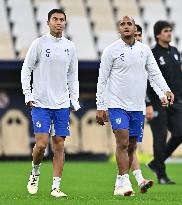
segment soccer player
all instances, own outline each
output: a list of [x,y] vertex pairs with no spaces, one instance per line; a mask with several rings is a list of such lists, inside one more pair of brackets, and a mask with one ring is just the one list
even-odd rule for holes
[[[25,96],[25,104],[33,109],[31,111],[36,144],[33,149],[33,153],[32,170],[27,187],[29,194],[36,194],[38,190],[38,184],[40,173],[40,167],[49,139],[49,133],[51,121],[53,121],[55,129],[55,136],[52,137],[53,153],[54,153],[53,160],[53,178],[51,195],[55,197],[63,197],[68,196],[60,190],[60,185],[64,161],[64,143],[66,136],[70,136],[69,126],[70,100],[75,110],[80,108],[78,100],[79,96],[78,67],[78,62],[74,44],[63,36],[63,32],[66,22],[66,16],[63,10],[57,9],[53,9],[48,14],[48,19],[47,23],[51,32],[39,38],[34,41],[29,49],[23,64],[21,75],[22,88]],[[33,73],[33,84],[31,89],[31,73]]]
[[[116,140],[116,159],[118,167],[118,173],[115,185],[114,195],[127,196],[131,196],[133,193],[132,185],[129,179],[129,172],[133,159],[133,153],[135,149],[137,139],[142,136],[143,111],[145,103],[145,99],[148,75],[150,80],[153,80],[165,94],[167,98],[162,98],[161,102],[165,107],[168,103],[170,98],[172,104],[174,99],[174,95],[170,90],[161,73],[150,49],[147,45],[142,44],[141,42],[135,41],[134,35],[135,31],[135,20],[131,17],[125,16],[118,22],[118,30],[122,38],[113,43],[105,49],[102,55],[97,86],[97,111],[96,116],[97,122],[103,126],[106,119],[106,110],[108,106],[109,117]],[[107,107],[104,103],[107,102]]]
[[[138,160],[136,152],[137,146],[137,144],[133,153],[133,160],[131,165],[131,169],[136,180],[140,188],[140,192],[143,193],[148,192],[146,191],[154,185],[154,183],[152,180],[148,180],[143,177],[142,172],[140,168],[139,160]],[[146,115],[145,117],[149,120],[153,118],[153,108],[150,103],[149,100],[146,100]],[[135,39],[140,42],[142,42],[142,27],[140,25],[136,24],[136,30],[134,34]],[[145,106],[144,108],[144,115],[145,113]],[[143,124],[142,122],[143,126],[144,126],[144,121]],[[149,99],[148,97],[147,99]]]
[[[182,80],[181,61],[180,54],[176,47],[171,46],[170,44],[172,36],[172,26],[169,22],[165,21],[157,21],[154,26],[154,36],[156,41],[156,45],[152,50],[153,54],[164,77],[166,81],[175,95],[175,99],[173,105],[165,109],[162,107],[156,95],[149,86],[148,93],[152,103],[153,107],[157,114],[150,123],[151,128],[153,135],[153,144],[154,158],[148,165],[151,170],[156,173],[159,184],[174,184],[176,183],[167,176],[166,170],[165,161],[182,142],[182,87]],[[171,137],[166,144],[167,135],[167,130],[171,131]]]

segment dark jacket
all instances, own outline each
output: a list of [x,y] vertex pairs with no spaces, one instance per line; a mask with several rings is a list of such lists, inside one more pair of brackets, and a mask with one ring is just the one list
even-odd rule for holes
[[[162,74],[171,90],[174,93],[175,97],[175,101],[182,100],[182,78],[181,63],[180,54],[176,47],[170,46],[168,48],[164,48],[162,47],[158,44],[156,44],[154,48],[152,50],[153,54],[162,73]],[[148,85],[147,92],[147,94],[150,99],[152,104],[159,100],[158,96],[157,96],[153,90],[150,85]]]

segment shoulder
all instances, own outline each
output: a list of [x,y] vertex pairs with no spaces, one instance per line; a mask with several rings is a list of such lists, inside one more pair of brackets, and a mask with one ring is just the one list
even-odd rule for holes
[[172,51],[176,53],[179,53],[178,49],[176,47],[172,46],[170,46]]
[[75,43],[74,42],[70,40],[65,37],[62,37],[62,40],[66,46],[69,46],[70,48],[75,49]]
[[151,55],[152,51],[150,47],[147,45],[141,42],[137,42],[138,49],[139,49],[148,54],[149,55]]
[[150,50],[151,52],[151,49],[148,45],[141,42],[138,42],[137,40],[137,46],[142,48],[144,50]]
[[31,43],[36,46],[40,46],[41,44],[45,44],[48,40],[48,39],[47,35],[43,35],[43,36],[37,38]]

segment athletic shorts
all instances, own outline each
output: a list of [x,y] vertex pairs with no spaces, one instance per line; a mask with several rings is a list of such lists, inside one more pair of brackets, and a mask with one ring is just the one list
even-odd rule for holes
[[112,127],[113,130],[127,129],[129,132],[129,136],[133,137],[137,137],[137,142],[142,142],[144,126],[144,118],[143,111],[126,111],[122,109],[118,108],[109,108],[108,111],[110,120]]
[[70,112],[70,108],[52,109],[36,107],[33,107],[31,112],[33,124],[34,133],[36,134],[41,133],[50,133],[50,129],[51,123],[54,123],[55,135],[56,136],[63,136],[65,137],[70,135],[69,127],[69,123],[70,117],[69,118]]

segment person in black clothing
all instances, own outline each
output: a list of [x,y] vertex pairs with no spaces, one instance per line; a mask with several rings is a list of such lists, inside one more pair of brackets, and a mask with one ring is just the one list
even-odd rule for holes
[[[149,122],[153,135],[153,141],[154,159],[148,163],[148,167],[154,172],[156,173],[158,179],[158,183],[163,184],[175,184],[175,182],[169,179],[166,172],[165,161],[182,142],[182,74],[181,67],[180,54],[176,47],[170,46],[171,39],[172,35],[172,27],[170,23],[166,21],[157,21],[154,26],[154,33],[156,44],[152,51],[162,73],[165,79],[171,90],[175,96],[174,104],[166,108],[162,107],[160,101],[149,84],[147,93],[150,99],[155,112],[155,117]],[[167,137],[167,130],[171,131],[171,137],[166,144]]]

